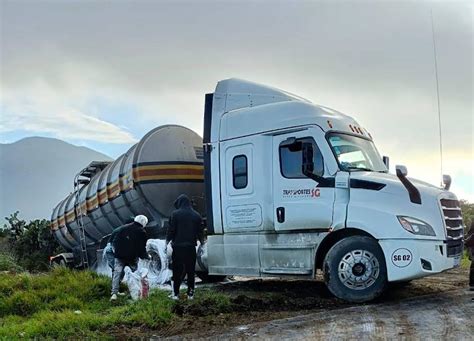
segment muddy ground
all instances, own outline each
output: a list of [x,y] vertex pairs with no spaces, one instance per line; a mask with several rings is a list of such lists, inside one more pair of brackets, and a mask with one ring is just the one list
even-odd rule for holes
[[[145,330],[140,331],[138,335],[149,337],[194,338],[223,337],[228,338],[252,336],[259,336],[264,338],[279,336],[262,333],[249,334],[244,331],[250,328],[249,324],[255,324],[262,328],[269,321],[298,318],[304,315],[319,314],[323,316],[353,308],[375,310],[379,309],[386,314],[391,305],[394,311],[401,309],[397,305],[401,302],[409,302],[414,299],[414,305],[423,307],[424,301],[428,302],[430,297],[442,296],[449,300],[449,295],[459,296],[459,292],[464,292],[468,284],[468,270],[464,268],[458,268],[445,273],[413,281],[403,285],[391,285],[386,293],[373,302],[365,304],[353,304],[345,302],[334,297],[328,292],[320,278],[314,281],[303,280],[257,279],[236,278],[227,282],[211,285],[212,290],[229,295],[231,303],[229,312],[216,309],[211,303],[204,302],[200,305],[190,304],[184,301],[175,306],[175,311],[180,317],[164,330],[157,331]],[[196,294],[199,295],[199,286]]]

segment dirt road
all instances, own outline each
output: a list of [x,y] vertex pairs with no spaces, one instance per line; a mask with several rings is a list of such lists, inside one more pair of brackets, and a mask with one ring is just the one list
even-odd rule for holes
[[470,340],[474,339],[474,302],[470,298],[474,296],[461,288],[455,291],[403,300],[399,303],[368,305],[337,309],[272,321],[238,326],[223,334],[215,335],[218,339],[233,338],[296,339],[401,339],[443,339]]
[[471,300],[474,294],[466,291],[467,285],[467,269],[458,268],[442,274],[413,281],[406,284],[392,285],[385,294],[373,302],[365,304],[351,304],[334,298],[320,281],[266,279],[252,280],[240,280],[214,285],[212,289],[229,295],[234,311],[215,315],[205,313],[208,308],[204,306],[197,310],[195,306],[187,307],[184,302],[182,319],[186,321],[186,330],[181,322],[160,335],[161,337],[184,338],[258,338],[311,339],[315,338],[328,339],[398,339],[402,338],[453,339],[463,339],[474,340],[474,304]]

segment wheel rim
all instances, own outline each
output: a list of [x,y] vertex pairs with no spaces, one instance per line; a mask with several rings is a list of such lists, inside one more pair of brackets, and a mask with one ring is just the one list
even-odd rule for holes
[[353,250],[344,255],[338,265],[338,275],[341,282],[348,288],[355,290],[362,290],[367,288],[374,284],[379,276],[380,272],[379,261],[372,253],[366,250]]

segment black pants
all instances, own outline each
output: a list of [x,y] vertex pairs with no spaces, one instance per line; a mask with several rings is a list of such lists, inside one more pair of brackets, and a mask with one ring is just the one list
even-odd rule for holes
[[185,275],[187,275],[188,295],[193,295],[195,286],[195,272],[196,254],[196,250],[194,246],[173,246],[173,252],[172,256],[173,264],[173,284],[174,294],[177,295],[179,294],[179,289]]
[[470,269],[469,279],[469,283],[470,287],[474,287],[474,256],[471,262]]

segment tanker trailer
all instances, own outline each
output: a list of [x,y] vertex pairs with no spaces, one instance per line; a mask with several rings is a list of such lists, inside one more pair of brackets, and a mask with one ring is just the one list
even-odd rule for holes
[[141,140],[113,162],[93,162],[77,175],[75,181],[75,190],[53,208],[51,220],[52,231],[54,236],[67,252],[51,258],[52,264],[68,264],[75,267],[97,267],[97,253],[105,245],[112,231],[120,225],[130,222],[136,214],[145,214],[150,221],[146,228],[149,238],[165,238],[168,218],[174,208],[173,203],[177,196],[184,193],[192,199],[195,208],[199,213],[204,214],[204,187],[202,138],[190,129],[175,125],[166,125],[155,128],[145,135]]

